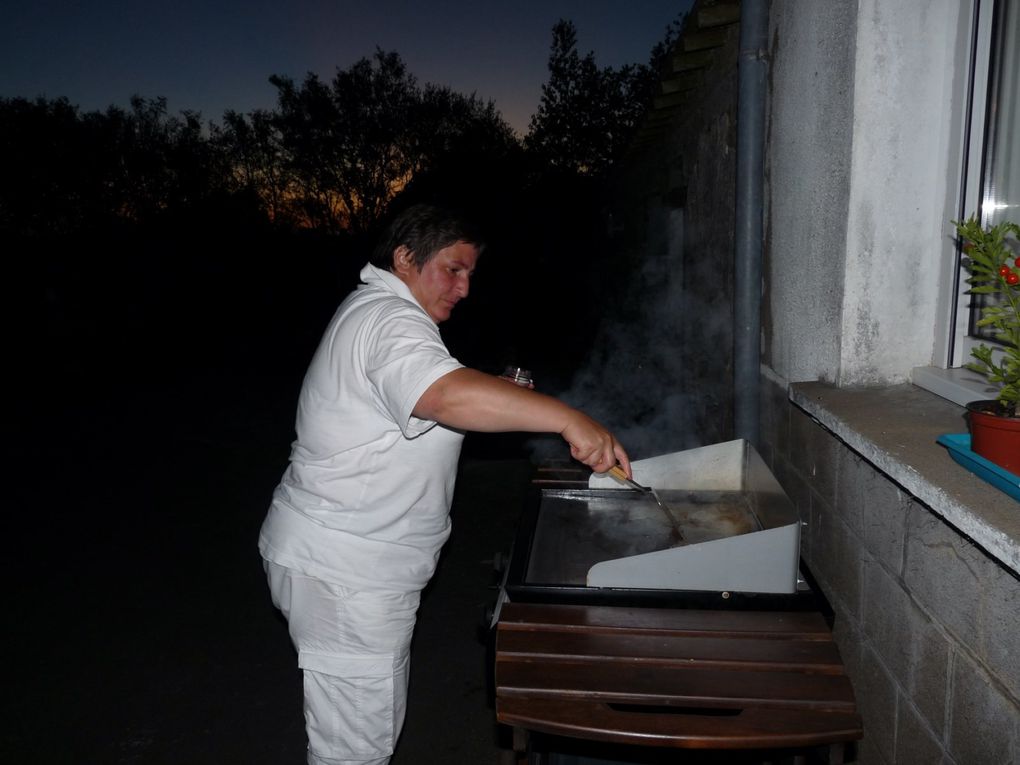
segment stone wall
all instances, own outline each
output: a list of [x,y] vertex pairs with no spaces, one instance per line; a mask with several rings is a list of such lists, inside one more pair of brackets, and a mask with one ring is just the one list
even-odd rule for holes
[[856,751],[857,763],[929,763],[986,764],[1020,762],[1020,580],[790,401],[784,385],[762,379],[761,452],[798,508],[804,523],[801,554],[835,612],[834,633],[856,693],[866,734]]

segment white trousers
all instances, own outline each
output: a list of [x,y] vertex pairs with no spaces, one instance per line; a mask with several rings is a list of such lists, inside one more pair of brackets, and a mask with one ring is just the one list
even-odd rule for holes
[[404,722],[408,684],[410,644],[420,598],[420,592],[357,591],[309,577],[267,561],[265,567],[274,604],[287,619],[290,636],[298,652],[298,663],[303,672],[306,731],[309,739],[307,765],[387,765]]

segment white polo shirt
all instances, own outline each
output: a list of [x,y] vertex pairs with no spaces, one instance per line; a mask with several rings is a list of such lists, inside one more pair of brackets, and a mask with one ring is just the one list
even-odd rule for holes
[[276,490],[260,533],[259,548],[264,558],[307,575],[359,589],[409,590],[423,587],[434,572],[439,553],[450,532],[449,513],[463,433],[411,415],[416,402],[435,380],[463,366],[448,353],[437,326],[397,276],[368,264],[361,272],[362,284],[341,304],[329,325],[307,371],[300,394],[290,464]]

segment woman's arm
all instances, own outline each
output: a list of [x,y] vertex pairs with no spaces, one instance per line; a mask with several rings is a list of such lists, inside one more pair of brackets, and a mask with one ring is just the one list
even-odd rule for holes
[[608,430],[582,412],[554,398],[472,369],[462,368],[446,374],[430,386],[420,398],[413,411],[417,417],[436,421],[453,428],[485,432],[521,431],[559,433],[570,446],[571,456],[598,472],[606,472],[619,462],[629,477],[631,473],[629,459],[625,451]]

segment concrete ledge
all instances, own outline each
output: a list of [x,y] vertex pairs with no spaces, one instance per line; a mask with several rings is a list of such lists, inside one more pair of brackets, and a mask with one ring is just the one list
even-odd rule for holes
[[792,383],[789,388],[790,400],[911,494],[1013,572],[1020,575],[1020,504],[954,462],[945,448],[935,442],[941,434],[968,432],[963,408],[910,384],[880,388],[837,388],[825,382]]

